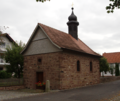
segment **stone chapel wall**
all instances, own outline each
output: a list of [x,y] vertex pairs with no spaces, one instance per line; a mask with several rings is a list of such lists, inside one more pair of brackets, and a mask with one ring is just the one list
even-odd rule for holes
[[[38,55],[24,56],[24,68],[23,75],[24,79],[25,87],[33,89],[36,89],[36,72],[43,72],[43,81],[46,82],[46,80],[50,80],[51,89],[59,89],[60,83],[60,74],[59,70],[60,72],[59,67],[59,57],[60,53],[58,52],[59,53],[54,53],[42,54]],[[38,59],[41,59],[41,63],[38,63]]]
[[[58,53],[54,53],[42,54],[38,55],[24,56],[24,74],[23,72],[25,87],[33,89],[37,88],[36,87],[36,72],[43,72],[44,76],[44,83],[46,80],[50,80],[51,89],[68,89],[75,88],[83,86],[98,84],[100,81],[99,58],[95,56],[88,55],[80,53],[78,54],[67,52],[56,52]],[[80,62],[80,71],[77,71],[77,63],[78,59]],[[90,63],[92,60],[92,71],[90,71]],[[41,58],[41,64],[38,63],[38,59]]]
[[[76,54],[64,52],[60,57],[60,72],[61,70],[60,75],[61,79],[60,84],[60,89],[67,89],[79,87],[84,86],[98,84],[100,81],[100,74],[99,59],[98,57],[82,54]],[[77,71],[77,63],[78,59],[80,62],[80,71]],[[92,73],[90,70],[90,61],[92,61]]]

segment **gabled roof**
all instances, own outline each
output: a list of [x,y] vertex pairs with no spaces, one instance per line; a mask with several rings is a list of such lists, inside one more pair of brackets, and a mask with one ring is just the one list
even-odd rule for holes
[[[53,43],[55,43],[53,44],[59,47],[57,48],[60,48],[72,50],[80,52],[89,54],[97,56],[102,56],[98,54],[91,49],[79,39],[77,40],[71,36],[71,35],[61,31],[55,29],[48,26],[44,25],[40,23],[38,23],[38,26],[42,29],[52,42]],[[22,52],[26,51],[25,50],[28,46],[31,39],[30,39],[27,44],[25,48]],[[32,39],[33,34],[31,37]]]
[[107,60],[108,63],[120,63],[120,52],[115,52],[113,53],[103,53],[103,55]]
[[96,53],[85,44],[79,39],[77,40],[71,36],[71,35],[61,31],[55,29],[47,26],[40,23],[39,24],[40,26],[45,32],[53,42],[54,43],[58,45],[59,47],[63,48],[77,51],[90,54],[100,56],[100,55]]
[[15,41],[8,35],[10,34],[5,33],[4,34],[0,34],[0,36],[4,36],[11,42],[15,43]]

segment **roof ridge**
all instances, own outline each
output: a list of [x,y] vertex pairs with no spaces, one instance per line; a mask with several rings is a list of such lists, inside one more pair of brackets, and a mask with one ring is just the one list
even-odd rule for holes
[[40,24],[41,26],[41,24],[52,29],[56,30],[65,34],[69,34],[63,31],[61,31],[57,29],[46,25],[41,23],[37,23]]
[[105,52],[102,54],[111,54],[120,53],[120,52],[111,52],[107,53]]
[[0,35],[0,36],[4,36],[8,38],[9,40],[10,41],[15,43],[15,42],[11,36],[7,33],[3,33],[1,34]]

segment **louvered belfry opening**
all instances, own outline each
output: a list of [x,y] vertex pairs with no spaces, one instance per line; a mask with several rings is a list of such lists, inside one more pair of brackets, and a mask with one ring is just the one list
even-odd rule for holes
[[67,22],[68,28],[68,33],[77,40],[78,40],[78,30],[77,26],[79,25],[79,22],[77,22],[77,18],[74,14],[73,10],[75,9],[73,8],[72,7],[72,12],[70,16],[68,18],[69,21]]

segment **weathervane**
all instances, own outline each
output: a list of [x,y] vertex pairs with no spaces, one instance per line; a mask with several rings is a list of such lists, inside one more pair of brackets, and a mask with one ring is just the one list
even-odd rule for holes
[[72,9],[74,5],[72,2]]

